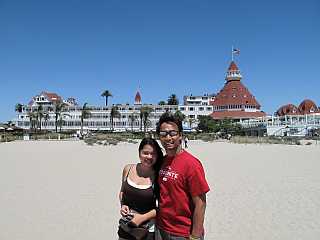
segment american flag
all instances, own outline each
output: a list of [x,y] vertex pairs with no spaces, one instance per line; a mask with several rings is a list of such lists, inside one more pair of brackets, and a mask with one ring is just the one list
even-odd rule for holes
[[239,49],[235,49],[235,47],[232,52],[234,54],[240,55],[238,54],[240,54],[240,50]]

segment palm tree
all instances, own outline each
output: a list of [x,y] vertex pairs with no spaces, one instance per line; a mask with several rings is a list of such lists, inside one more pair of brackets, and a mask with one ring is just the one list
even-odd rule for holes
[[43,118],[45,123],[46,129],[47,127],[48,124],[47,123],[50,118],[50,116],[48,112],[44,112]]
[[15,106],[15,111],[19,113],[21,113],[23,109],[23,105],[19,103],[18,102]]
[[142,121],[144,128],[144,132],[146,132],[147,126],[148,126],[150,122],[149,117],[150,117],[150,113],[153,111],[152,108],[151,108],[147,106],[143,106],[142,108],[141,106],[140,113],[140,117]]
[[41,105],[39,105],[36,110],[38,123],[39,129],[41,133],[42,127],[42,118],[44,117],[43,106]]
[[131,127],[131,131],[133,132],[133,126],[135,121],[137,117],[136,113],[134,112],[133,112],[127,117],[129,118]]
[[164,101],[163,100],[159,101],[158,105],[164,105],[168,104]]
[[174,113],[174,117],[175,116],[182,122],[185,120],[186,116],[179,110],[178,110]]
[[57,134],[58,130],[58,122],[59,116],[64,109],[67,105],[66,103],[65,105],[65,103],[61,101],[57,101],[57,103],[56,101],[54,106],[55,118],[55,130]]
[[89,107],[87,107],[88,103],[84,103],[84,104],[81,110],[81,117],[80,115],[81,121],[81,132],[80,130],[81,137],[83,134],[83,129],[84,119],[88,119],[91,115],[91,113],[89,109]]
[[173,94],[169,96],[168,101],[168,105],[178,105],[179,103],[179,101],[176,95],[174,94]]
[[32,133],[32,130],[35,130],[36,133],[37,118],[38,120],[37,113],[34,111],[32,110],[28,112],[28,115],[30,123],[30,130]]
[[105,104],[107,107],[108,103],[108,97],[112,97],[112,95],[110,91],[109,90],[105,90],[101,95],[103,97],[105,97]]
[[64,118],[67,116],[70,117],[71,115],[67,113],[64,113],[60,114],[58,122],[59,128],[60,128],[59,131],[60,133],[62,130],[62,126],[65,121],[64,122]]
[[110,120],[112,132],[114,129],[114,118],[116,117],[120,117],[121,115],[119,111],[118,110],[117,106],[113,106],[111,109],[110,116]]
[[189,124],[189,126],[191,129],[194,122],[195,124],[196,120],[193,118],[188,117],[187,120]]

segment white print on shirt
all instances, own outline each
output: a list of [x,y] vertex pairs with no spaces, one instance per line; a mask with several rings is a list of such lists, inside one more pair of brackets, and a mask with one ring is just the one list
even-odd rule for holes
[[171,171],[171,167],[170,166],[160,170],[159,172],[160,178],[161,176],[163,181],[168,181],[168,179],[172,180],[176,180],[178,178],[179,174],[172,170]]

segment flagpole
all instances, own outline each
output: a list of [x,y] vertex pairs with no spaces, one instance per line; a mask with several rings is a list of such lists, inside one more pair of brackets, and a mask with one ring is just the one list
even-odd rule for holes
[[232,51],[231,49],[232,57],[232,62],[233,60],[233,45],[232,47]]

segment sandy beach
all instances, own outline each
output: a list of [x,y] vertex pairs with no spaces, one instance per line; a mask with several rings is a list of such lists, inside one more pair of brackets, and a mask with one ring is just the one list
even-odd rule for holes
[[[25,142],[0,143],[0,240],[55,240],[59,239],[80,240],[117,239],[116,231],[119,214],[119,202],[117,197],[120,186],[122,168],[125,164],[138,162],[137,144],[120,144],[116,146],[88,146],[80,141],[31,141]],[[300,239],[315,240],[320,237],[320,146],[248,145],[225,143],[207,143],[191,140],[189,150],[202,161],[211,190],[208,195],[205,227],[206,231],[206,239],[233,240],[263,239],[270,240]]]

